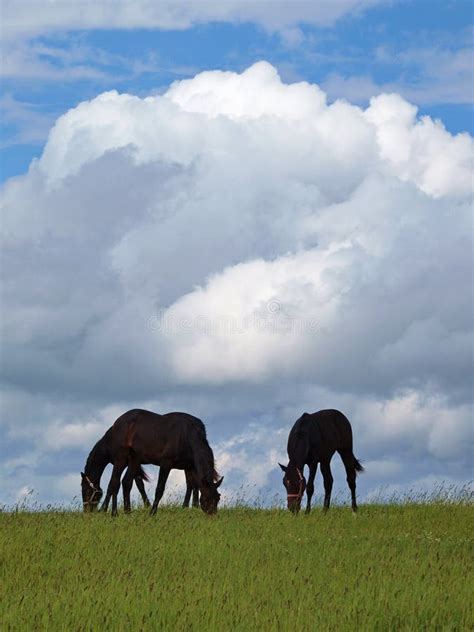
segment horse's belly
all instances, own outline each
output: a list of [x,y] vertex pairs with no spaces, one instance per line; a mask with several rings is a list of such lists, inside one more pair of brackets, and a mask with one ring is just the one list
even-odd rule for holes
[[171,442],[166,442],[162,443],[155,443],[152,445],[138,445],[133,447],[141,463],[148,463],[160,466],[165,464],[177,469],[187,469],[192,466],[192,462],[183,451],[178,449],[175,443]]

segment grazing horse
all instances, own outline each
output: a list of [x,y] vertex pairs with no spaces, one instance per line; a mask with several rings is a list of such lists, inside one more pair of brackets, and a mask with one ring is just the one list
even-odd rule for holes
[[[330,467],[330,461],[336,450],[340,455],[345,468],[352,499],[352,511],[357,512],[356,493],[356,473],[365,470],[353,454],[353,442],[351,425],[346,416],[337,410],[329,409],[310,414],[305,413],[296,421],[289,434],[287,452],[288,450],[289,462],[287,466],[279,464],[284,473],[283,483],[287,491],[287,506],[292,512],[297,513],[300,509],[302,498],[306,488],[307,500],[306,513],[310,513],[311,505],[311,499],[314,492],[314,480],[319,462],[324,482],[325,495],[324,502],[324,513],[329,509],[333,480]],[[305,464],[309,467],[309,475],[307,484],[303,472]]]
[[191,486],[191,490],[187,489],[188,496],[196,486],[201,494],[200,503],[202,510],[209,514],[216,513],[220,496],[218,489],[224,478],[219,478],[214,466],[214,458],[212,450],[208,444],[204,425],[201,420],[185,413],[176,412],[162,415],[139,409],[129,411],[118,418],[113,425],[97,443],[89,455],[82,477],[82,494],[85,509],[97,506],[101,496],[100,479],[106,465],[112,461],[113,469],[103,508],[107,509],[108,499],[112,497],[112,515],[117,515],[117,496],[123,471],[128,466],[126,478],[126,489],[142,474],[141,464],[151,463],[160,466],[159,477],[151,513],[156,513],[160,501],[171,469],[183,469],[189,472]]

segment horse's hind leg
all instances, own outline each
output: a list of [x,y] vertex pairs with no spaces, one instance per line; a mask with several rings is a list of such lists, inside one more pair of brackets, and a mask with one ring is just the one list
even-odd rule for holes
[[[123,487],[127,478],[127,486],[131,486],[128,492],[127,505],[125,499],[125,487],[123,488],[124,492],[124,500],[125,510],[130,512],[130,491],[133,485],[133,481],[135,481],[138,490],[142,498],[145,507],[149,507],[150,503],[145,491],[144,482],[142,477],[144,474],[136,454],[133,450],[130,450],[128,464],[128,468],[124,478]],[[129,476],[131,481],[128,481]]]
[[331,472],[330,463],[330,459],[320,462],[321,473],[323,477],[325,493],[324,503],[323,510],[325,513],[329,509],[332,489],[333,485],[333,477]]
[[135,479],[135,483],[143,501],[145,507],[150,507],[150,502],[146,493],[143,480],[140,476],[136,476]]
[[158,482],[155,494],[155,498],[151,510],[151,515],[156,514],[159,503],[163,495],[168,476],[171,468],[162,466],[160,469]]
[[124,504],[124,513],[130,513],[131,509],[130,495],[133,484],[134,476],[130,466],[128,467],[126,472],[122,480],[122,485]]
[[353,512],[357,512],[356,491],[356,472],[352,450],[347,449],[345,450],[339,450],[339,453],[343,462],[346,472],[346,478],[350,491],[351,491],[352,509]]
[[314,492],[314,481],[317,470],[317,463],[310,466],[309,469],[309,473],[306,490],[307,498],[307,504],[305,512],[307,514],[309,514],[311,509],[311,499]]

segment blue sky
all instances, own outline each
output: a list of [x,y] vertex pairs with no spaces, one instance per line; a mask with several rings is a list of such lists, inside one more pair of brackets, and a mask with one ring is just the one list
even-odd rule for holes
[[[50,126],[61,113],[105,90],[114,89],[141,95],[152,94],[164,89],[174,80],[191,76],[202,70],[219,69],[240,71],[259,60],[265,59],[277,67],[283,79],[290,82],[301,80],[317,83],[327,88],[330,100],[341,97],[363,104],[380,91],[395,90],[418,105],[420,113],[441,119],[448,130],[454,133],[465,131],[474,133],[472,65],[473,17],[472,3],[461,0],[443,1],[406,0],[399,2],[384,2],[357,14],[349,12],[327,27],[298,22],[275,30],[253,23],[210,22],[178,30],[148,29],[71,29],[67,23],[60,29],[33,32],[27,39],[24,35],[12,37],[7,30],[4,46],[4,60],[16,46],[23,55],[17,64],[4,64],[2,76],[2,180],[26,171],[32,158],[40,155]],[[31,61],[39,64],[39,73]]]
[[[353,423],[356,455],[367,465],[358,490],[364,500],[381,490],[432,489],[441,482],[462,486],[472,478],[472,295],[473,33],[473,3],[458,1],[341,0],[336,2],[124,2],[24,2],[5,0],[3,4],[1,81],[2,339],[0,503],[12,504],[33,490],[39,502],[69,502],[78,491],[78,474],[93,443],[127,408],[142,407],[157,411],[184,410],[204,419],[225,480],[224,493],[262,489],[268,498],[282,492],[278,461],[285,461],[287,431],[302,412],[339,407]],[[347,500],[343,470],[335,463],[336,490]]]

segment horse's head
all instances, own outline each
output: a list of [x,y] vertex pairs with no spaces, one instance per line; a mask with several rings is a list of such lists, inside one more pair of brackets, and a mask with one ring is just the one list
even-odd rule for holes
[[224,477],[220,477],[217,481],[205,482],[201,485],[200,489],[201,493],[200,498],[200,503],[202,510],[206,513],[210,515],[217,513],[217,507],[221,496],[218,489],[222,482]]
[[94,511],[97,507],[103,494],[103,492],[98,483],[94,483],[84,472],[81,472],[81,485],[83,505],[84,512],[89,512]]
[[306,481],[300,468],[291,463],[286,466],[279,464],[280,467],[284,473],[283,484],[287,492],[287,508],[294,513],[298,513],[301,506],[301,502],[306,486]]

